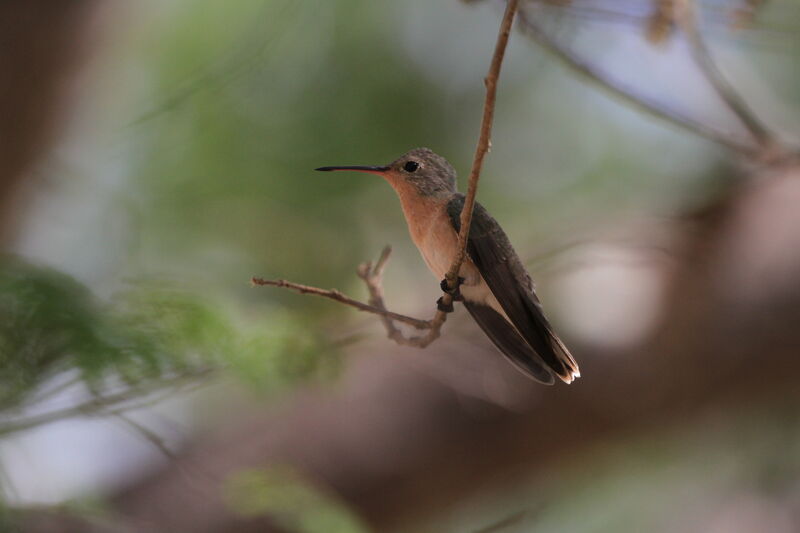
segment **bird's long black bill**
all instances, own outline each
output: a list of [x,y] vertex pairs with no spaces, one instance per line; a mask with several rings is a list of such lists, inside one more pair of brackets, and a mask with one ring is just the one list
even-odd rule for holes
[[386,166],[327,166],[325,167],[321,167],[314,169],[317,171],[334,171],[345,170],[363,172],[375,174],[380,174],[385,172],[390,168]]

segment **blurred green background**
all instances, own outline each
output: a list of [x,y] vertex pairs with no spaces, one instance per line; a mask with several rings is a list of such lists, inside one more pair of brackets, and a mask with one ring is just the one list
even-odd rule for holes
[[[144,1],[104,5],[98,39],[79,82],[60,142],[38,166],[17,233],[1,271],[0,460],[4,498],[10,507],[99,499],[132,470],[110,467],[109,446],[138,446],[137,461],[151,463],[158,452],[113,428],[72,418],[74,405],[121,396],[93,414],[113,417],[112,409],[199,381],[212,384],[163,410],[186,425],[176,447],[236,406],[279,405],[299,387],[335,387],[347,363],[346,353],[365,339],[382,339],[379,322],[333,303],[276,289],[250,287],[250,277],[285,278],[366,298],[354,268],[390,242],[395,250],[386,278],[387,297],[393,310],[428,317],[437,287],[410,241],[396,197],[388,186],[374,176],[314,173],[321,165],[384,164],[413,147],[426,146],[445,156],[460,171],[462,188],[477,138],[487,69],[501,11],[496,2],[397,2],[241,0],[235,4],[205,0]],[[514,34],[504,66],[491,149],[478,196],[502,224],[535,276],[543,301],[566,338],[579,343],[618,343],[613,323],[602,334],[583,317],[619,289],[624,270],[599,289],[558,251],[640,217],[653,225],[707,201],[735,175],[728,155],[719,146],[631,110],[583,83],[522,35]],[[636,438],[634,445],[606,442],[600,465],[569,470],[565,481],[510,488],[408,531],[471,531],[535,500],[544,502],[501,531],[684,531],[671,510],[687,502],[684,487],[702,482],[749,487],[774,471],[797,470],[797,426],[786,435],[786,420],[747,414],[707,427],[684,428],[680,436]],[[737,126],[694,70],[680,39],[656,47],[646,42],[637,20],[605,20],[588,0],[541,11],[553,33],[644,92],[709,121]],[[798,89],[800,7],[791,2],[769,2],[754,28],[731,31],[718,3],[704,2],[706,26],[721,60],[776,127],[787,132],[798,125],[794,97]],[[304,531],[362,531],[366,527],[323,496],[304,496],[302,508],[333,508],[331,522],[286,521],[283,526]],[[598,3],[598,7],[642,15],[648,2]],[[83,432],[96,436],[94,445],[79,440],[55,453],[54,439]],[[764,449],[758,435],[793,443],[793,452]],[[57,428],[35,417],[65,408]],[[71,479],[70,463],[98,463]],[[640,331],[627,317],[619,335]],[[570,516],[575,507],[589,509],[584,516]],[[749,460],[755,473],[736,465]]]

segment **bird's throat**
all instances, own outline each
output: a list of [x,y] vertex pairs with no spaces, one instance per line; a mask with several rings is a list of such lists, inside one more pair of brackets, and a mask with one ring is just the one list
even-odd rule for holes
[[405,183],[393,185],[398,197],[413,240],[418,247],[425,236],[430,230],[432,225],[446,222],[446,200],[428,196],[419,195],[412,185]]

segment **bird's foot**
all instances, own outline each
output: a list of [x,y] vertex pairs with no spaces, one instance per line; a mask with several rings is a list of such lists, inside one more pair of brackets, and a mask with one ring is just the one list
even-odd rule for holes
[[452,303],[447,303],[447,305],[444,301],[444,297],[440,297],[437,301],[437,309],[445,313],[450,313],[454,311],[454,307]]
[[463,301],[463,297],[460,291],[460,286],[466,279],[462,277],[458,277],[455,288],[451,290],[448,283],[447,278],[443,279],[440,283],[440,287],[442,291],[446,293],[451,295],[454,301]]

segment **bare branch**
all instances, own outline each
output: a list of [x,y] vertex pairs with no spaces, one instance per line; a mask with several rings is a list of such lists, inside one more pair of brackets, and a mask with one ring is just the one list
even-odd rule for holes
[[[424,348],[440,336],[440,329],[446,319],[446,313],[438,311],[432,320],[422,320],[390,311],[386,307],[383,294],[382,281],[382,276],[391,253],[391,247],[387,246],[383,250],[378,261],[374,266],[370,261],[360,265],[357,271],[358,276],[365,282],[370,295],[369,303],[364,303],[346,296],[335,290],[328,290],[281,280],[266,280],[259,278],[252,278],[252,284],[280,287],[296,291],[302,294],[310,294],[334,300],[362,311],[372,313],[380,316],[389,338],[401,345]],[[395,321],[408,324],[418,329],[427,331],[424,335],[407,337],[395,326]]]
[[[484,158],[489,150],[491,143],[491,134],[496,98],[497,85],[502,64],[519,0],[509,0],[501,24],[492,60],[488,74],[485,80],[486,94],[479,138],[468,182],[468,188],[463,208],[460,215],[460,228],[458,246],[458,253],[446,276],[449,288],[456,289],[459,270],[466,256],[466,249],[477,189]],[[445,293],[443,297],[445,305],[452,304],[452,295]]]
[[166,457],[171,460],[177,460],[177,456],[166,444],[164,440],[156,433],[145,426],[137,422],[128,416],[122,413],[117,412],[112,415],[134,432],[149,442]]
[[740,95],[722,74],[712,57],[699,28],[698,16],[694,0],[685,0],[677,18],[678,23],[686,35],[690,48],[691,53],[700,71],[726,105],[735,115],[763,149],[768,149],[776,146],[775,138]]
[[386,310],[351,298],[334,289],[328,290],[296,283],[280,279],[278,280],[268,280],[256,277],[252,277],[251,282],[254,285],[265,286],[271,286],[290,289],[303,294],[310,294],[330,299],[350,306],[362,311],[379,315],[385,318],[405,323],[413,326],[418,329],[426,329],[430,327],[430,321],[422,320]]
[[671,109],[665,104],[638,93],[636,89],[626,85],[612,77],[612,75],[593,65],[549,35],[542,27],[522,10],[519,15],[519,22],[522,29],[530,38],[576,73],[635,108],[713,141],[748,157],[754,157],[758,152],[758,148],[733,133],[701,122],[677,110]]
[[213,373],[213,368],[205,368],[190,372],[155,380],[139,386],[127,387],[121,391],[94,396],[84,402],[68,407],[57,409],[40,414],[0,421],[0,436],[36,427],[63,419],[80,416],[104,416],[108,414],[117,414],[136,408],[140,405],[137,400],[142,401],[146,400],[148,396],[169,388],[171,393],[181,390],[182,386],[206,377]]

